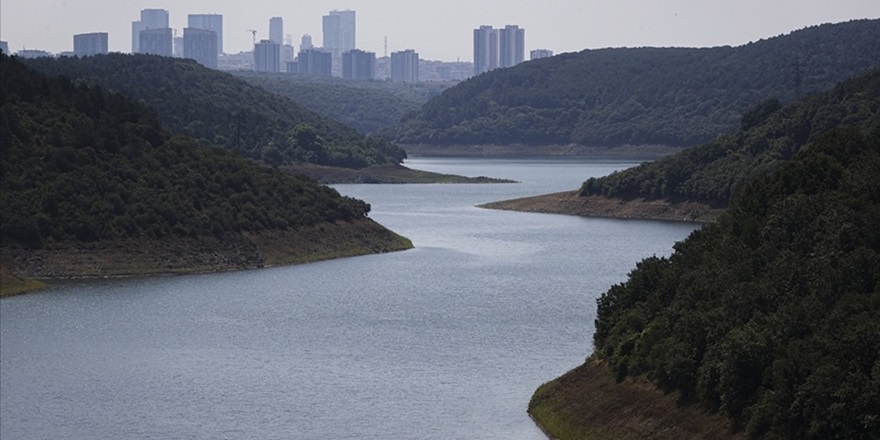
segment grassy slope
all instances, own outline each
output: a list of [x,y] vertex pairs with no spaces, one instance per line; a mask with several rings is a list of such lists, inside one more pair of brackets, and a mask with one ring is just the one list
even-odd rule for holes
[[729,420],[719,414],[710,414],[692,407],[683,407],[678,404],[678,394],[665,395],[647,381],[640,379],[628,379],[618,384],[605,365],[590,358],[585,364],[554,380],[541,386],[535,393],[529,405],[529,414],[550,438],[562,440],[639,440],[647,438],[664,440],[707,439],[740,439],[745,437],[740,434],[732,434]]
[[37,249],[2,247],[3,274],[15,274],[19,278],[53,278],[149,275],[247,269],[310,262],[329,259],[403,250],[412,248],[412,243],[369,219],[363,219],[356,221],[320,224],[295,230],[231,233],[218,237],[172,237],[164,240],[138,239],[108,240],[96,242],[63,242]]

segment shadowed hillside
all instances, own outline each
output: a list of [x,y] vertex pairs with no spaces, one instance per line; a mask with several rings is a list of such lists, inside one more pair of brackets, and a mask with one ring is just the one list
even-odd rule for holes
[[382,135],[404,144],[426,144],[438,147],[453,145],[572,145],[610,147],[628,145],[648,145],[689,146],[706,142],[737,127],[743,112],[772,96],[785,103],[807,94],[826,90],[868,68],[880,66],[880,20],[858,20],[845,23],[816,26],[738,47],[692,48],[625,48],[590,50],[527,62],[511,68],[495,70],[470,79],[446,91]]

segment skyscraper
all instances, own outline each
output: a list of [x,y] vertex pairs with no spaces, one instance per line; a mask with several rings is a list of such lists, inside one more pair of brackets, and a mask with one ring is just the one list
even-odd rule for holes
[[491,26],[484,25],[474,31],[474,74],[477,75],[501,67],[511,67],[524,61],[525,49],[525,30],[515,25],[509,25],[502,29],[495,29]]
[[270,40],[278,44],[284,44],[283,37],[284,39],[283,28],[283,21],[282,17],[271,17],[269,24],[269,40]]
[[301,50],[298,55],[297,62],[298,73],[330,77],[332,73],[332,54],[328,52],[323,51],[312,48],[312,49]]
[[312,39],[311,35],[307,34],[304,34],[301,39],[300,51],[301,50],[305,50],[312,49],[313,47]]
[[91,33],[74,35],[74,54],[78,57],[82,57],[108,53],[108,33],[104,32],[99,33]]
[[205,66],[213,69],[217,68],[218,55],[216,47],[217,43],[216,33],[214,31],[205,29],[185,28],[183,37],[184,43],[183,57],[193,59]]
[[356,13],[352,10],[339,11],[333,10],[328,15],[323,17],[323,48],[332,53],[334,57],[340,57],[342,53],[352,50],[356,48]]
[[353,49],[342,54],[342,66],[343,78],[362,80],[369,80],[374,78],[375,74],[376,56],[374,52],[368,52],[356,49]]
[[525,47],[524,38],[525,30],[515,25],[508,25],[503,29],[499,29],[499,67],[512,67],[524,61]]
[[151,54],[173,57],[173,33],[172,28],[167,28],[149,29],[141,31],[139,35],[139,48],[138,53]]
[[132,21],[132,53],[140,53],[140,33],[145,30],[169,28],[169,11],[162,9],[145,9],[140,12],[140,21]]
[[270,40],[262,40],[255,45],[254,50],[255,70],[262,72],[281,72],[280,47],[281,45]]
[[223,16],[220,14],[188,14],[188,28],[208,30],[215,32],[217,42],[216,45],[218,55],[223,53]]
[[473,31],[474,33],[474,75],[478,75],[485,72],[498,68],[498,33],[492,26],[484,25]]
[[391,53],[391,77],[392,81],[398,82],[415,83],[419,81],[419,55],[412,49],[403,51],[395,52]]

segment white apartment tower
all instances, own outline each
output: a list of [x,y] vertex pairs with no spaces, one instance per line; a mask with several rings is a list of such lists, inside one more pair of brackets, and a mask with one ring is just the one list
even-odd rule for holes
[[216,41],[217,54],[219,55],[223,53],[223,16],[220,14],[188,14],[188,28],[195,29],[209,30],[215,32],[217,43]]
[[341,11],[333,10],[327,15],[323,17],[323,49],[332,53],[335,58],[339,58],[342,53],[350,51],[356,48],[356,13],[352,10],[347,10]]
[[140,12],[140,20],[132,22],[132,53],[140,53],[140,35],[142,31],[169,28],[169,11],[162,9],[145,9]]

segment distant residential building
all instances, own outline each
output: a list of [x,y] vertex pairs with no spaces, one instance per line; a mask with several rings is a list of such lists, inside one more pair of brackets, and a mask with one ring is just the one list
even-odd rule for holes
[[176,31],[173,40],[173,56],[177,58],[183,58],[185,50],[184,43],[184,36],[176,36]]
[[255,70],[262,72],[280,72],[281,70],[280,47],[281,45],[270,40],[261,40],[255,45],[254,52],[254,56]]
[[280,45],[284,44],[283,37],[284,39],[283,28],[283,21],[282,17],[271,17],[269,23],[269,40],[276,43]]
[[286,63],[286,72],[289,73],[298,73],[298,62],[296,61],[290,61]]
[[525,30],[515,25],[508,25],[503,29],[499,29],[499,68],[511,67],[524,62],[525,46]]
[[139,37],[139,43],[140,45],[138,53],[159,55],[169,57],[173,57],[173,30],[170,28],[162,28],[158,29],[149,29],[141,31]]
[[78,57],[82,57],[108,53],[108,33],[104,32],[99,32],[97,33],[91,33],[74,35],[74,55]]
[[391,53],[391,77],[392,81],[398,82],[415,83],[419,81],[419,54],[412,49],[403,51],[395,52]]
[[4,41],[0,41],[0,52],[1,50],[4,54],[9,55],[9,49],[8,42]]
[[15,55],[21,58],[29,59],[36,58],[48,57],[52,57],[53,55],[47,51],[43,50],[31,49],[23,49],[16,52]]
[[332,53],[314,49],[308,49],[299,51],[297,62],[297,68],[299,73],[330,77],[332,74]]
[[538,49],[530,51],[530,60],[534,60],[544,58],[548,58],[553,56],[553,51],[545,49]]
[[343,78],[359,80],[371,80],[375,77],[376,63],[376,54],[373,52],[369,52],[357,49],[354,49],[342,54],[342,66]]
[[333,9],[328,15],[323,17],[323,49],[329,51],[337,58],[343,54],[356,48],[356,12],[352,10],[338,11]]
[[308,34],[304,34],[301,39],[300,51],[301,50],[308,50],[313,48],[312,37]]
[[132,53],[140,53],[140,33],[145,30],[149,30],[169,28],[169,11],[162,9],[145,9],[140,12],[140,21],[132,21]]
[[223,14],[188,14],[188,28],[208,30],[215,32],[217,42],[216,45],[218,55],[223,53]]
[[477,75],[498,68],[511,67],[524,61],[525,51],[525,30],[516,25],[509,25],[502,29],[495,29],[491,26],[484,25],[474,31],[474,74]]
[[474,75],[478,75],[485,72],[499,68],[498,53],[498,43],[499,34],[492,26],[484,25],[473,31],[474,35]]
[[215,31],[205,29],[185,28],[183,37],[184,41],[184,48],[183,57],[196,60],[199,63],[209,68],[217,69],[218,65],[217,40]]
[[293,46],[289,44],[285,44],[281,46],[281,65],[285,67],[286,63],[294,61],[296,55],[295,50]]
[[254,70],[254,55],[253,51],[243,51],[238,53],[230,54],[225,53],[218,55],[218,69],[227,71],[244,70]]

